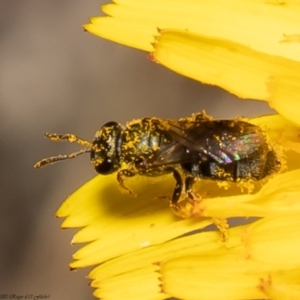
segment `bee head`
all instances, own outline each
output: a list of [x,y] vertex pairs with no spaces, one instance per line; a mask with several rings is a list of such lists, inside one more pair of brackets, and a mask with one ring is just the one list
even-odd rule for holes
[[90,153],[91,161],[95,168],[98,173],[103,175],[110,174],[118,170],[120,166],[120,152],[121,134],[123,130],[122,126],[115,122],[109,122],[104,124],[101,129],[96,132],[92,145]]
[[37,162],[34,166],[35,168],[39,168],[49,164],[68,159],[71,159],[85,153],[90,152],[90,157],[91,161],[94,166],[96,171],[100,174],[106,175],[114,172],[118,169],[120,165],[119,158],[121,138],[121,134],[123,130],[122,126],[115,122],[109,122],[103,125],[101,129],[96,132],[94,139],[92,143],[88,141],[84,140],[73,134],[67,134],[45,133],[44,135],[48,138],[53,141],[67,141],[72,143],[75,142],[85,147],[79,151],[68,154],[52,156],[52,157],[45,158]]

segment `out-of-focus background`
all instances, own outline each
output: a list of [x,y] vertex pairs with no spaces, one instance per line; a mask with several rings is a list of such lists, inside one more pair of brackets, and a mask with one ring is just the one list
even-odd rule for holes
[[146,53],[115,44],[82,31],[81,24],[88,22],[88,17],[101,14],[98,7],[108,1],[94,0],[19,0],[9,1],[1,0],[0,6],[0,144],[0,298],[5,299],[21,297],[30,299],[30,295],[43,295],[56,300],[75,299],[93,299],[92,292],[85,277],[87,270],[70,272],[67,266],[76,247],[69,246],[73,231],[59,229],[61,220],[55,218],[54,213],[63,200],[78,187],[95,175],[87,155],[38,170],[32,166],[39,159],[56,154],[68,153],[79,148],[67,143],[53,143],[43,138],[43,132],[75,133],[84,138],[91,140],[95,132],[103,123],[113,120],[121,122],[147,116],[178,118],[204,109],[216,117],[252,116],[271,112],[264,103],[256,101],[240,101],[223,90],[185,78],[149,61]]

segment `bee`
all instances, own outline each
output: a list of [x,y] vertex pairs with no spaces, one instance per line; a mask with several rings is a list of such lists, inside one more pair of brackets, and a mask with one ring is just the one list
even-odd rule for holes
[[182,208],[179,203],[185,195],[191,200],[195,199],[192,189],[195,180],[204,179],[235,182],[241,180],[260,180],[278,171],[281,166],[275,152],[268,143],[265,135],[259,126],[240,120],[214,120],[203,111],[190,117],[175,120],[152,117],[139,119],[128,122],[125,126],[113,121],[104,124],[96,133],[92,142],[84,140],[73,134],[65,134],[45,133],[46,137],[54,141],[62,140],[77,143],[85,147],[79,151],[65,155],[59,155],[43,159],[35,164],[35,169],[61,160],[74,158],[81,154],[89,152],[91,162],[97,173],[104,175],[115,173],[120,186],[132,193],[124,182],[125,178],[137,175],[152,176],[158,176],[163,174],[172,173],[176,182],[170,202],[170,206],[176,214],[181,215]]

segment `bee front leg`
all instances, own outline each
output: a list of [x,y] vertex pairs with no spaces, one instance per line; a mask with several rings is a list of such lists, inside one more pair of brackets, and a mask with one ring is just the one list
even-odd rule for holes
[[134,172],[128,169],[124,169],[117,172],[117,179],[120,186],[127,191],[134,197],[138,196],[130,189],[130,188],[125,185],[125,181],[124,183],[126,177],[132,177],[136,174]]

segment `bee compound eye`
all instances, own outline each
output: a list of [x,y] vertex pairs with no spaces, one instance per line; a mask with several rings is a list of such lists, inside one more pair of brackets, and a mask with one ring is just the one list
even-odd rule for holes
[[113,160],[109,158],[108,158],[99,163],[100,164],[95,164],[95,169],[99,174],[106,175],[110,174],[114,172],[118,169],[118,164]]

